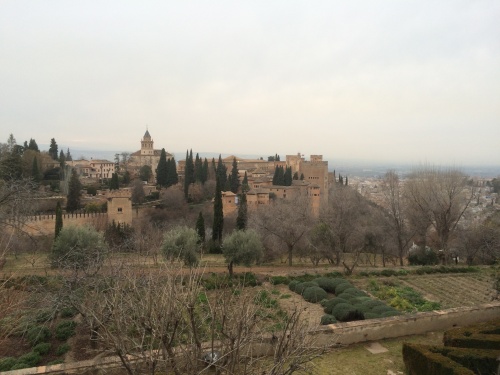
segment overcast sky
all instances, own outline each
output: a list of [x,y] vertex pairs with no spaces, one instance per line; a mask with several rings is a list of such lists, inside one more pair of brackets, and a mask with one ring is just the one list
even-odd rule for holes
[[177,152],[192,148],[194,152],[215,152],[241,154],[322,154],[329,158],[463,165],[476,164],[500,165],[500,1],[463,0],[375,1],[123,1],[47,1],[1,0],[0,5],[0,123],[2,143],[12,132],[19,143],[33,138],[40,144],[47,144],[53,136],[62,147],[136,151],[147,126],[155,142],[155,147]]

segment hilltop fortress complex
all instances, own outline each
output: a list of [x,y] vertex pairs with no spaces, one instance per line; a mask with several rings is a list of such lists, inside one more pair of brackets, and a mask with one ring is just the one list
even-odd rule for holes
[[[295,155],[287,155],[284,161],[277,160],[249,159],[242,158],[232,155],[221,160],[230,172],[236,159],[241,184],[246,173],[248,182],[247,203],[249,210],[255,209],[260,205],[267,205],[274,199],[287,199],[292,200],[301,197],[307,197],[311,211],[315,216],[319,215],[320,206],[328,201],[328,189],[334,178],[333,174],[328,172],[328,162],[323,160],[322,155],[311,155],[309,160],[305,160],[304,156],[299,153]],[[153,173],[152,182],[155,181],[157,167],[162,149],[155,149],[153,139],[147,129],[140,142],[141,149],[131,154],[129,160],[120,167],[129,171],[132,176],[138,176],[140,168],[146,165],[150,167]],[[109,192],[104,199],[108,200],[108,210],[102,219],[106,222],[115,222],[121,224],[132,224],[132,214],[131,193],[129,189],[121,189],[121,191]],[[93,159],[89,160],[81,159],[68,162],[68,165],[75,169],[84,183],[111,178],[117,167],[113,161]],[[293,180],[291,186],[273,185],[273,177],[276,167],[290,167],[293,175],[302,177],[297,180]],[[224,215],[233,214],[238,208],[238,199],[236,194],[229,191],[222,193]],[[185,167],[186,161],[181,159],[177,164],[177,171],[180,183],[184,180]],[[81,223],[92,219],[87,215],[79,216],[67,215],[67,218]],[[44,225],[42,218],[33,219],[39,223],[34,227],[43,227],[45,232],[53,228],[52,224]],[[172,153],[167,153],[167,159],[173,158]],[[53,223],[54,218],[45,218]]]

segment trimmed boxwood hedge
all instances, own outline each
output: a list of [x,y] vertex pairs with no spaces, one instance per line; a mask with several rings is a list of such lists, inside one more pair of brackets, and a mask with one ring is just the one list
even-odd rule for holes
[[337,305],[341,303],[349,305],[349,301],[339,298],[333,298],[326,302],[324,308],[325,313],[330,314],[332,313],[332,309]]
[[[295,292],[302,295],[305,290],[306,289],[310,287],[316,286],[317,288],[318,284],[317,283],[310,281],[306,281],[308,282],[302,282],[295,286]],[[326,297],[326,292],[325,295]]]
[[329,293],[335,293],[335,288],[337,284],[334,279],[325,277],[320,277],[322,278],[317,278],[313,280],[313,281],[317,283],[319,287]]
[[292,280],[288,285],[288,286],[290,290],[295,292],[295,288],[299,283],[300,285],[300,281],[296,280]]
[[321,317],[321,325],[324,325],[333,324],[337,322],[336,318],[332,315],[328,314],[326,314]]
[[323,289],[318,286],[313,286],[305,289],[302,294],[304,299],[309,302],[314,303],[318,302],[326,298],[327,296],[327,292]]

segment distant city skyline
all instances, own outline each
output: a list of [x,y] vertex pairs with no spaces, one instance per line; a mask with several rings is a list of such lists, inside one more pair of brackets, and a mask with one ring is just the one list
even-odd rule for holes
[[189,148],[195,152],[246,155],[322,154],[329,160],[365,160],[370,162],[464,166],[477,165],[500,166],[500,1],[413,1],[397,2],[360,0],[351,2],[264,2],[201,1],[179,2],[66,1],[6,0],[0,3],[0,124],[2,143],[12,133],[19,144],[34,137],[38,144],[47,144],[54,137],[61,148],[134,151],[140,148],[140,139],[148,127],[157,147],[177,154]]

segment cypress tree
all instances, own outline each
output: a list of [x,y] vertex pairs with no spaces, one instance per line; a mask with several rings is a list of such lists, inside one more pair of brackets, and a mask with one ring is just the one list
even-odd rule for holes
[[119,184],[118,175],[117,173],[113,173],[110,181],[110,185],[109,186],[110,190],[118,190],[119,188]]
[[208,162],[206,158],[205,158],[203,163],[202,170],[202,174],[201,176],[202,178],[201,181],[203,185],[208,179],[209,171]]
[[[245,193],[250,190],[248,182],[247,172],[245,171],[244,177],[242,183],[242,192]],[[246,200],[246,197],[245,198]]]
[[219,155],[219,157],[217,167],[216,174],[220,181],[220,185],[221,189],[226,187],[227,179],[227,168],[222,161],[221,155]]
[[32,177],[34,181],[39,182],[40,180],[40,174],[37,159],[36,157],[33,158],[32,171]]
[[232,169],[230,177],[230,190],[235,194],[237,194],[239,186],[240,186],[239,180],[238,165],[236,158],[233,159]]
[[292,184],[292,171],[291,167],[286,167],[286,171],[284,174],[284,186],[291,186]]
[[61,206],[60,202],[58,200],[56,208],[55,227],[55,238],[57,238],[59,234],[63,227],[62,209]]
[[275,169],[272,182],[273,185],[278,185],[278,171],[279,167],[277,166],[276,165]]
[[346,175],[345,182],[346,187],[348,184],[348,178]]
[[301,173],[300,180],[304,180],[305,178],[303,173]]
[[247,207],[246,194],[242,194],[241,193],[239,202],[238,213],[236,221],[236,226],[238,230],[245,230],[247,225]]
[[223,224],[224,219],[223,214],[223,209],[221,188],[220,181],[217,175],[216,180],[216,189],[214,203],[214,214],[212,234],[212,240],[220,245],[222,240]]
[[293,175],[293,180],[299,180],[299,177],[298,172],[295,172]]
[[285,184],[284,171],[283,166],[279,166],[278,168],[277,185],[282,186],[286,185]]
[[162,148],[156,172],[156,176],[157,184],[161,187],[167,187],[168,185],[168,168],[165,149],[163,148]]
[[77,210],[80,206],[81,184],[75,170],[73,168],[71,175],[68,188],[67,204],[66,208],[68,212],[73,212]]
[[194,182],[198,182],[203,183],[203,163],[197,152],[194,164]]
[[204,243],[206,234],[205,231],[205,224],[203,216],[201,211],[200,210],[196,224],[196,231],[199,237],[199,243]]
[[168,180],[167,187],[175,185],[178,183],[178,176],[176,166],[176,162],[174,157],[171,158],[167,160],[168,172]]

